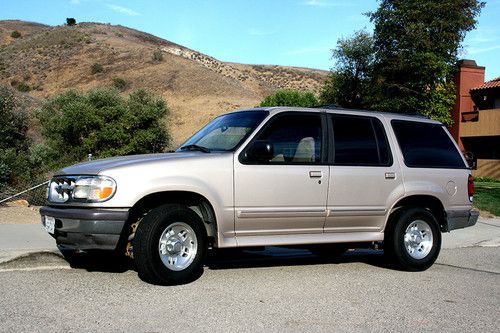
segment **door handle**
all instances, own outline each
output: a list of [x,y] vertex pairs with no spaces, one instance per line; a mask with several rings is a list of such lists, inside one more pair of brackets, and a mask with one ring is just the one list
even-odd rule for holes
[[310,171],[309,173],[309,177],[312,178],[321,178],[322,176],[322,172],[320,171]]
[[393,172],[386,172],[385,175],[385,179],[394,179],[396,178],[396,174]]

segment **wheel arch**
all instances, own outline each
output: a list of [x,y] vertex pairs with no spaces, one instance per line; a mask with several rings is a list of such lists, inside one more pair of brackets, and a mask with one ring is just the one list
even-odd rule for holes
[[384,231],[388,229],[397,217],[402,212],[405,207],[418,207],[426,209],[430,211],[439,223],[439,229],[443,232],[447,231],[448,228],[445,209],[443,204],[440,199],[434,196],[430,195],[420,195],[416,194],[402,198],[393,205],[386,223]]
[[[163,204],[167,204],[168,203],[185,205],[195,212],[203,222],[208,238],[210,244],[216,244],[217,240],[217,221],[214,208],[211,202],[204,196],[198,193],[190,191],[182,191],[177,190],[173,191],[164,191],[147,194],[135,203],[130,210],[129,225],[130,226],[141,219],[148,211]],[[131,235],[136,230],[133,228],[130,233]]]

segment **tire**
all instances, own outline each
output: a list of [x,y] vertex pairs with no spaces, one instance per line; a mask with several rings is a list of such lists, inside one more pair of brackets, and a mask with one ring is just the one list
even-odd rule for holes
[[386,233],[386,238],[384,242],[384,252],[395,265],[399,268],[408,271],[422,271],[428,269],[436,260],[439,254],[441,246],[441,233],[436,219],[430,211],[422,208],[408,208],[396,213],[392,220]]
[[193,281],[200,276],[203,270],[203,263],[207,250],[207,238],[205,229],[202,221],[198,215],[187,207],[179,204],[166,204],[151,210],[142,220],[137,229],[133,242],[133,251],[134,261],[140,278],[149,283],[163,285],[181,284]]

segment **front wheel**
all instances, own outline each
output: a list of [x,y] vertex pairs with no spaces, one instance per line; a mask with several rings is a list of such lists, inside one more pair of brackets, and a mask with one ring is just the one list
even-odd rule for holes
[[198,215],[187,207],[175,204],[168,204],[153,209],[143,218],[138,227],[133,242],[133,250],[134,260],[140,277],[149,283],[164,285],[177,284],[189,282],[200,276],[203,269],[203,262],[207,249],[206,234],[203,223]]
[[400,212],[395,217],[391,227],[386,232],[386,239],[384,242],[384,250],[389,256],[400,268],[410,271],[423,271],[430,267],[436,260],[439,254],[441,246],[441,234],[436,219],[430,211],[420,208],[411,208]]

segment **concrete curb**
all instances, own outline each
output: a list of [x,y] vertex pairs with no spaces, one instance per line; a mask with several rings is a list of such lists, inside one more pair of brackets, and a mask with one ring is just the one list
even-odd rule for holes
[[47,250],[27,252],[21,253],[12,253],[8,256],[3,256],[0,260],[0,271],[18,270],[21,269],[27,270],[34,269],[53,269],[70,268],[69,263],[64,258],[60,252]]

